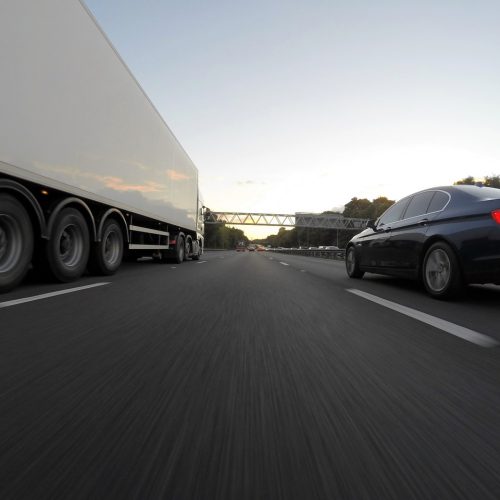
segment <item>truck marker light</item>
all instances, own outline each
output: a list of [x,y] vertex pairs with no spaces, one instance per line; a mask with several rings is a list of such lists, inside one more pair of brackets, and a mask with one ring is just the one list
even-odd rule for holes
[[49,193],[47,190],[41,190],[41,194],[47,196]]

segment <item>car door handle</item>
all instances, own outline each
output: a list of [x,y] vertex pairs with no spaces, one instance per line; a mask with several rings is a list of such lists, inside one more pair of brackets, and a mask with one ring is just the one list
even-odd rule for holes
[[417,223],[420,225],[424,225],[422,226],[428,225],[426,224],[430,221],[426,218],[422,219]]

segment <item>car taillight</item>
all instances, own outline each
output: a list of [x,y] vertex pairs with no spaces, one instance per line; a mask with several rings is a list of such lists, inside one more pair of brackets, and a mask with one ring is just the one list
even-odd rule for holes
[[493,218],[497,224],[500,224],[500,209],[498,209],[491,212],[492,219]]

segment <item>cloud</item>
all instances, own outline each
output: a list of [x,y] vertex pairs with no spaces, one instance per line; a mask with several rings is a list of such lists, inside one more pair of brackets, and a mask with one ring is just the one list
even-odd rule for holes
[[41,163],[36,163],[37,167],[46,172],[55,173],[67,179],[75,178],[80,179],[80,183],[88,180],[114,190],[123,192],[134,191],[143,193],[160,192],[165,190],[165,185],[151,181],[146,182],[143,184],[127,184],[123,178],[112,176],[104,176],[94,172],[83,171],[77,167],[61,165],[48,165]]
[[144,193],[157,192],[164,190],[165,186],[158,183],[152,182],[148,182],[139,185],[127,184],[124,183],[123,179],[119,178],[111,177],[102,177],[100,178],[108,188],[118,191],[135,191]]
[[262,181],[246,180],[242,181],[237,181],[237,185],[243,186],[250,185],[266,185],[267,183]]
[[167,170],[167,175],[171,180],[176,181],[182,181],[189,180],[190,176],[172,169],[168,169],[170,170]]

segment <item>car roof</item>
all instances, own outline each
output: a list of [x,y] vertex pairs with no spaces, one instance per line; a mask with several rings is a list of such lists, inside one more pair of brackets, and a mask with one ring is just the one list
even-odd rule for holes
[[451,186],[438,186],[422,190],[404,197],[403,199],[408,198],[417,194],[429,191],[434,191],[438,190],[447,192],[451,195],[458,195],[465,198],[471,198],[483,200],[492,199],[500,199],[500,189],[473,185],[455,185]]

